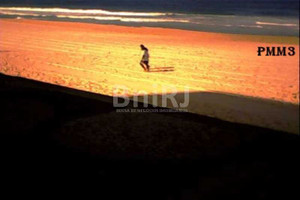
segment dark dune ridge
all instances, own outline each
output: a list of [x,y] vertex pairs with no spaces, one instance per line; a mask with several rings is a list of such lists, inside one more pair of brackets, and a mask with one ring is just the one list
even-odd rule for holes
[[217,199],[222,198],[247,199],[267,199],[280,196],[286,199],[296,193],[299,165],[297,161],[299,137],[295,135],[252,126],[231,123],[207,117],[186,113],[118,113],[113,107],[111,97],[76,90],[16,77],[0,75],[1,105],[1,115],[2,137],[1,144],[3,156],[4,169],[1,174],[7,186],[14,190],[24,189],[29,194],[31,188],[54,195],[60,191],[71,192],[70,195],[85,194],[93,194],[100,198],[114,199],[118,198],[143,199]]

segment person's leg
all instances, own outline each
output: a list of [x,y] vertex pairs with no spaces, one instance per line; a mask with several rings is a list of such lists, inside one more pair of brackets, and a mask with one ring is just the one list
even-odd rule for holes
[[145,64],[147,65],[147,71],[150,71],[150,67],[149,63]]
[[145,62],[147,69],[147,71],[150,71],[150,67],[149,62]]
[[143,62],[141,60],[140,64],[144,70],[145,72],[147,70],[146,67],[145,67]]

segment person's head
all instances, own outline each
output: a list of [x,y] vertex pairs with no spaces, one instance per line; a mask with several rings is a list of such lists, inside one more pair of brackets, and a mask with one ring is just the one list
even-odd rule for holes
[[140,45],[141,49],[142,50],[149,50],[142,44]]

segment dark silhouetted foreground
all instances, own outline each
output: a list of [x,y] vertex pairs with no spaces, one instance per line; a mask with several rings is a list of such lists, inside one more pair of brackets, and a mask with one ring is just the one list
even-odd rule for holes
[[1,164],[3,168],[1,171],[2,189],[8,188],[23,195],[41,192],[46,196],[66,193],[70,196],[82,194],[86,197],[93,194],[99,199],[197,199],[267,199],[280,196],[285,199],[294,195],[299,187],[298,179],[299,175],[298,153],[299,136],[251,126],[241,125],[201,116],[185,113],[117,113],[112,106],[110,97],[90,93],[19,78],[0,75],[1,109],[0,115],[1,127]]

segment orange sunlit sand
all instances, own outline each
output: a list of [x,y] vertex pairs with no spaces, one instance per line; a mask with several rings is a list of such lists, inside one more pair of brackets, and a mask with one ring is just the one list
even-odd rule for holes
[[[188,111],[219,118],[230,121],[256,125],[294,133],[298,133],[299,123],[298,112],[299,98],[299,54],[298,37],[240,35],[200,32],[158,28],[133,27],[63,22],[55,22],[31,20],[0,19],[0,72],[5,74],[24,77],[55,84],[112,96],[117,85],[127,88],[129,97],[144,92],[148,94],[177,91],[181,93],[188,89],[191,93]],[[292,57],[261,57],[257,56],[257,46],[281,46],[296,46],[296,55]],[[145,44],[150,50],[150,63],[152,72],[144,72],[139,64],[142,53],[139,44]],[[179,99],[183,96],[179,95],[175,98]]]

